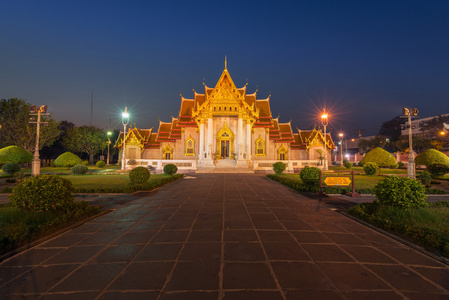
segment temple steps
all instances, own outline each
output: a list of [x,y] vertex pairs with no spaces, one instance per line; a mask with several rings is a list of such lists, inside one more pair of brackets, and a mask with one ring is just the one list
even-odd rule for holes
[[254,174],[254,171],[249,169],[248,167],[247,169],[241,168],[198,168],[196,171],[196,173],[241,173]]

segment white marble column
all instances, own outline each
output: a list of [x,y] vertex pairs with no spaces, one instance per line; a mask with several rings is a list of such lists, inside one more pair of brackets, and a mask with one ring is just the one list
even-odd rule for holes
[[240,117],[238,120],[238,159],[242,159],[243,157],[243,121]]
[[208,153],[207,157],[209,158],[207,159],[214,159],[212,158],[213,134],[213,119],[209,117],[208,122],[207,141],[206,145],[207,149],[206,152]]
[[199,160],[203,160],[204,158],[204,130],[205,132],[204,126],[204,122],[201,122],[200,125],[200,131],[199,133],[200,137],[199,154]]
[[248,122],[246,125],[246,159],[250,160],[252,155],[252,151],[251,132],[251,124]]

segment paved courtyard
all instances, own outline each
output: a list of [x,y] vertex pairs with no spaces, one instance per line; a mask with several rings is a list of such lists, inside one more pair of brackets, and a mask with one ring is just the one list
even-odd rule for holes
[[445,265],[353,221],[321,205],[261,176],[246,174],[194,174],[141,198],[11,258],[0,263],[0,299],[188,299],[240,299],[245,300],[312,299],[449,299],[449,270]]

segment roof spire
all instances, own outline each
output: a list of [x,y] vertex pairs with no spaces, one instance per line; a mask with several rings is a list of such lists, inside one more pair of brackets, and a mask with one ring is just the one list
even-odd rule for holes
[[227,69],[227,57],[225,54],[225,69]]

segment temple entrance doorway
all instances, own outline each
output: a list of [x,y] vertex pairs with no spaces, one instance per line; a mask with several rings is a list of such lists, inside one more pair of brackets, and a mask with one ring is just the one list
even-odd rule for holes
[[225,123],[221,129],[217,132],[216,137],[217,142],[216,145],[216,159],[234,159],[234,134],[228,127],[226,123]]
[[229,149],[230,141],[228,140],[221,140],[221,158],[229,158]]

